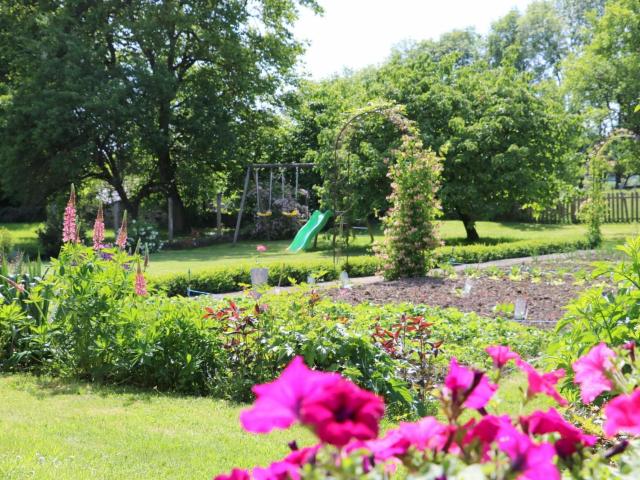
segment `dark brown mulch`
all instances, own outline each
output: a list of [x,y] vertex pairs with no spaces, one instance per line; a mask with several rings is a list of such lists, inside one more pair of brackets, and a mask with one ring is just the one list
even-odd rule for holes
[[326,292],[328,296],[355,304],[365,301],[377,304],[392,302],[405,302],[444,307],[454,307],[465,312],[475,312],[483,316],[494,317],[498,315],[493,308],[499,304],[514,304],[517,298],[526,298],[528,308],[527,323],[551,326],[565,314],[563,307],[587,287],[574,285],[572,278],[559,285],[543,282],[536,283],[526,280],[516,281],[505,278],[494,279],[487,277],[472,279],[473,286],[469,295],[465,296],[461,293],[465,284],[465,277],[452,279],[446,278],[433,278],[408,279],[357,286],[347,290],[331,290]]

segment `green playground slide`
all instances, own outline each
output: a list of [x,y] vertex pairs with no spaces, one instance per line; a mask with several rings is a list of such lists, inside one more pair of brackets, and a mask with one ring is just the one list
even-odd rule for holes
[[297,233],[294,239],[288,248],[289,251],[294,252],[298,252],[302,250],[307,250],[312,244],[317,235],[326,224],[333,214],[334,213],[330,210],[323,212],[316,210],[307,222]]

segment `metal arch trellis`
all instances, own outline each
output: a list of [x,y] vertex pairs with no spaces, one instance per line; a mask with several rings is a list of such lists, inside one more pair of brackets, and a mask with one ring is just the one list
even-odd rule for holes
[[[337,262],[336,238],[340,232],[342,236],[345,227],[349,228],[349,220],[348,215],[351,209],[348,205],[342,206],[340,192],[350,191],[351,182],[351,163],[348,157],[344,169],[340,166],[340,154],[345,136],[355,124],[358,121],[372,115],[381,115],[395,125],[402,134],[415,134],[417,130],[414,125],[404,114],[400,105],[390,104],[370,107],[353,114],[344,124],[335,138],[333,149],[333,169],[334,177],[330,183],[333,188],[330,196],[333,202],[332,207],[335,217],[332,245],[334,266]],[[345,241],[346,262],[348,263],[349,234],[346,234]],[[344,179],[340,177],[343,170],[345,171]]]

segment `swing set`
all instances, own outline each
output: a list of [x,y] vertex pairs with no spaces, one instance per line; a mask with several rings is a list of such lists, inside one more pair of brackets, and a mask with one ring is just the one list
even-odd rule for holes
[[[256,216],[263,218],[267,218],[273,216],[272,207],[274,196],[274,184],[279,181],[281,184],[281,198],[285,200],[286,183],[285,172],[288,170],[294,170],[294,178],[295,178],[293,198],[297,201],[299,192],[305,194],[307,205],[309,198],[309,192],[299,188],[299,177],[301,168],[311,168],[315,165],[312,163],[288,163],[284,164],[253,164],[248,166],[245,174],[243,190],[234,234],[233,243],[237,243],[240,231],[242,219],[250,184],[252,173],[253,174],[256,192]],[[267,205],[262,205],[260,191],[260,170],[268,170],[269,178],[268,198]],[[296,209],[289,211],[283,211],[282,215],[291,218],[301,217],[301,213]],[[280,179],[276,179],[279,172]]]

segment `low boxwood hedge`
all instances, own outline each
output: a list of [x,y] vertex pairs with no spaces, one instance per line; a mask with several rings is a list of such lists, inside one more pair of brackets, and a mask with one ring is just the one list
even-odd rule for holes
[[[578,240],[562,241],[526,240],[492,245],[483,245],[445,246],[437,249],[435,256],[439,265],[447,263],[475,263],[487,261],[572,251],[589,248],[587,240]],[[375,275],[379,268],[379,260],[374,257],[352,257],[347,265],[343,262],[336,267],[332,260],[302,261],[289,261],[285,264],[269,263],[269,284],[275,286],[285,286],[306,281],[310,274],[322,281],[336,280],[341,270],[346,270],[351,277],[359,277]],[[176,274],[152,277],[151,284],[171,296],[186,295],[188,288],[209,293],[223,293],[235,291],[250,283],[250,273],[251,265],[236,265],[211,269],[190,275],[186,274]]]

